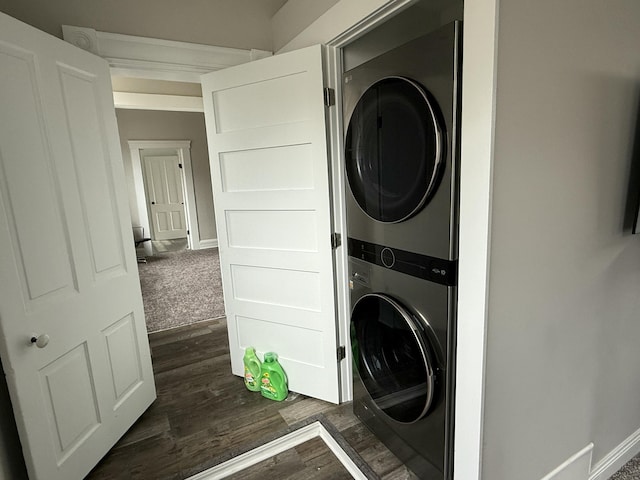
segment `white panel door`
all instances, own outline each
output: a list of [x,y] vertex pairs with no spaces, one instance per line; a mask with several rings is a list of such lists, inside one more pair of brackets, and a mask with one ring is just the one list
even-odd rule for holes
[[235,375],[243,375],[242,355],[246,346],[254,346],[261,355],[270,350],[277,353],[288,376],[290,390],[333,402],[339,401],[333,258],[330,236],[331,228],[328,157],[323,96],[322,46],[315,46],[203,75],[203,91],[226,312],[228,319],[232,369]]
[[111,92],[109,69],[105,61],[0,13],[0,351],[30,479],[63,480],[82,479],[98,461],[156,398],[128,208],[126,186]]
[[151,236],[152,240],[163,240],[187,237],[186,218],[184,204],[183,177],[180,161],[174,150],[172,155],[154,155],[142,149],[141,156],[144,173],[145,192],[148,205],[147,206],[150,216]]

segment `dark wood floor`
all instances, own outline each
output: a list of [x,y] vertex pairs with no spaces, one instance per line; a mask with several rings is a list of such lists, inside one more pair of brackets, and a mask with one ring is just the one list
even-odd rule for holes
[[[386,480],[416,479],[352,414],[350,404],[335,405],[293,393],[282,403],[263,399],[259,393],[247,391],[241,378],[231,375],[225,320],[221,319],[151,334],[150,340],[158,399],[88,476],[90,480],[120,479],[125,480],[181,480],[251,448],[276,438],[318,415],[330,423],[346,442],[379,478]],[[316,438],[229,478],[268,478],[342,479],[351,477],[322,441]]]

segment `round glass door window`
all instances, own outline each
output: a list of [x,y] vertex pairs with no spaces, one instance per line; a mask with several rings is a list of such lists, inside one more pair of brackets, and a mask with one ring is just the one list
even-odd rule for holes
[[367,294],[360,298],[352,311],[351,324],[351,338],[354,364],[365,387],[375,404],[387,415],[398,422],[412,423],[417,421],[429,412],[434,396],[435,372],[432,362],[433,356],[426,338],[426,334],[422,323],[391,297],[380,294]]
[[404,77],[387,77],[370,86],[357,103],[348,126],[345,147],[346,172],[351,191],[362,210],[373,219],[387,223],[396,223],[408,219],[422,208],[435,190],[444,156],[444,135],[435,106],[422,86]]

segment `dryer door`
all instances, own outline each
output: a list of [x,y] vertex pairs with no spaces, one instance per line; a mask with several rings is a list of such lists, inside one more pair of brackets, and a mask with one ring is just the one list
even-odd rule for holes
[[434,397],[435,367],[433,362],[436,357],[431,350],[427,337],[426,326],[397,301],[386,295],[373,293],[365,295],[358,300],[353,308],[351,320],[351,337],[354,365],[365,387],[375,404],[387,415],[398,422],[411,423],[418,421],[429,411]]
[[355,200],[366,214],[376,220],[387,223],[396,223],[408,219],[422,208],[436,188],[444,156],[444,134],[435,104],[425,89],[417,83],[404,77],[387,77],[375,83],[367,89],[358,102],[350,119],[345,144],[345,158],[348,181]]

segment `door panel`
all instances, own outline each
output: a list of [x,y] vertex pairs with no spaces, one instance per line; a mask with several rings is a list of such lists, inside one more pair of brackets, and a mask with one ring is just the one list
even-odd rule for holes
[[330,211],[329,174],[323,93],[322,47],[317,46],[203,75],[203,87],[213,189],[233,374],[243,375],[242,355],[245,347],[254,346],[261,355],[270,350],[276,352],[288,376],[290,390],[338,403],[338,365],[336,357],[336,324],[333,259],[330,238],[332,221]]
[[[216,133],[224,133],[236,131],[245,131],[253,128],[296,123],[302,120],[306,120],[310,111],[309,107],[312,103],[307,96],[308,92],[305,85],[308,81],[309,71],[289,72],[283,76],[265,79],[253,84],[244,83],[221,90],[212,92],[213,107],[215,112]],[[286,96],[273,95],[274,91],[288,92]]]
[[313,154],[312,144],[303,144],[264,148],[255,148],[251,150],[230,152],[221,152],[220,157],[220,164],[222,191],[227,192],[308,190],[313,189]]
[[94,273],[97,276],[111,270],[118,270],[117,274],[125,275],[123,235],[120,230],[113,179],[108,169],[109,150],[105,142],[107,135],[104,128],[104,113],[101,109],[98,87],[95,74],[65,65],[59,65],[58,69],[62,84],[64,111],[70,134],[73,151],[74,166],[81,200],[81,204],[86,220],[87,235],[93,261]]
[[135,318],[131,313],[116,322],[102,331],[108,356],[108,365],[113,387],[114,411],[121,407],[128,394],[134,391],[144,379],[144,366],[141,356],[135,323]]
[[40,371],[42,389],[45,393],[47,411],[51,430],[57,433],[57,437],[54,443],[56,447],[56,459],[59,465],[89,436],[98,428],[100,421],[96,388],[91,375],[88,348],[85,342],[52,362]]
[[[34,302],[45,301],[44,297],[63,294],[76,289],[74,273],[68,261],[69,235],[60,212],[64,208],[59,193],[59,187],[53,175],[48,139],[42,113],[41,94],[37,81],[34,57],[15,46],[0,43],[0,70],[4,73],[0,77],[0,111],[17,113],[3,122],[0,132],[0,162],[2,169],[2,189],[5,203],[12,206],[7,219],[12,243],[17,256],[17,263],[25,304],[29,308],[33,308]],[[16,138],[27,138],[32,140],[23,143],[12,142]],[[45,232],[49,240],[43,245],[40,232]],[[34,231],[34,221],[38,228]]]
[[[156,398],[128,207],[124,174],[111,91],[109,69],[105,61],[0,13],[0,247],[0,352],[30,479],[65,480],[83,478]],[[39,337],[39,346],[31,342]]]

